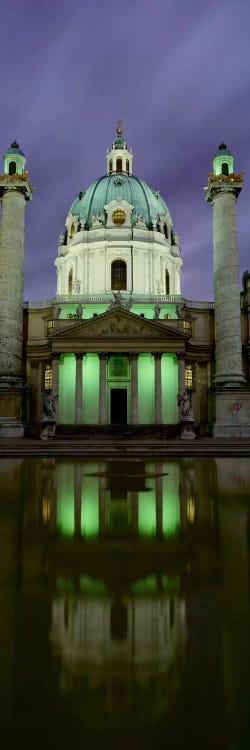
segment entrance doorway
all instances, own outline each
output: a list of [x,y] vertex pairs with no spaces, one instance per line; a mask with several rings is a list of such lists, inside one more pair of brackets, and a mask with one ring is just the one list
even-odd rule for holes
[[110,395],[111,401],[110,414],[110,418],[111,424],[127,424],[127,388],[111,388]]

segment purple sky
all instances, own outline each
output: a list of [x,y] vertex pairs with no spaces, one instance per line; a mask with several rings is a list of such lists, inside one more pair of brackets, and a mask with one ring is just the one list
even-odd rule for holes
[[134,173],[144,179],[153,189],[159,189],[167,203],[181,241],[181,250],[184,263],[182,274],[182,293],[189,299],[212,299],[212,207],[204,202],[203,192],[212,157],[223,139],[236,157],[235,171],[245,171],[246,184],[238,203],[240,279],[243,271],[249,268],[250,186],[248,177],[250,164],[250,5],[249,0],[142,0],[76,0],[71,3],[66,0],[12,0],[1,7],[1,148],[3,154],[15,137],[26,156],[31,180],[36,189],[34,199],[26,209],[25,299],[49,299],[57,290],[54,262],[57,252],[57,240],[74,197],[105,172],[105,154],[114,137],[117,117],[122,117],[125,137],[134,154]]

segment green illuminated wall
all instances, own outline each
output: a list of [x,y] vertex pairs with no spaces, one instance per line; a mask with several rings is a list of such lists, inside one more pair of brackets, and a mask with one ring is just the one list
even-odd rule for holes
[[86,464],[85,462],[82,484],[82,498],[81,521],[81,533],[89,539],[98,535],[99,527],[99,478],[87,475],[93,473],[93,464]]
[[[88,303],[86,304],[82,303],[82,318],[85,319],[92,318],[94,314],[100,315],[107,311],[110,304],[111,295],[107,295],[107,303]],[[155,312],[154,311],[155,303],[135,303],[131,308],[130,312],[138,315],[143,314],[149,319],[154,319]],[[172,319],[177,319],[176,304],[170,303],[160,305],[160,319],[164,319],[165,315],[170,315]],[[60,311],[60,319],[67,319],[67,315],[76,315],[76,310],[79,303],[79,302],[72,303],[62,304]]]
[[59,365],[59,422],[67,424],[71,424],[74,423],[75,417],[75,386],[76,364],[74,354],[69,353],[61,355]]
[[173,535],[178,531],[180,524],[180,511],[179,488],[179,468],[178,463],[172,462],[174,463],[163,463],[162,472],[167,475],[163,477],[163,533],[167,536]]
[[151,354],[140,354],[138,360],[138,401],[139,423],[144,424],[149,424],[154,422],[154,359]]
[[99,420],[99,359],[98,354],[87,354],[83,363],[83,422],[89,424],[97,424]]
[[72,536],[74,533],[74,467],[75,466],[58,462],[57,469],[58,484],[57,485],[57,526],[59,531],[65,536]]
[[[144,313],[145,318],[154,319],[155,313],[154,308],[156,304],[146,304],[142,302],[141,304],[137,303],[132,306],[130,312],[139,315]],[[176,308],[176,304],[168,303],[170,304],[164,304],[160,305],[161,309],[159,318],[160,320],[164,319],[167,314],[171,316],[172,320],[177,318]]]
[[163,354],[161,363],[162,373],[162,413],[163,423],[168,424],[173,424],[178,423],[178,406],[177,402],[178,386],[178,361],[176,355],[167,353],[168,354]]
[[[161,470],[163,475],[162,479],[163,501],[163,536],[172,536],[177,533],[180,525],[179,477],[179,467],[177,463],[173,462],[165,462]],[[155,478],[147,478],[145,482],[148,492],[138,492],[138,521],[139,535],[146,537],[150,537],[155,536],[156,530],[156,483]],[[157,464],[153,463],[151,464],[146,464],[146,473],[155,473]]]

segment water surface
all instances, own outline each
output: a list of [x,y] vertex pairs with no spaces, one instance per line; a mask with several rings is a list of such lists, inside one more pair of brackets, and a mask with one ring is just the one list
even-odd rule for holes
[[249,720],[250,693],[249,522],[250,459],[216,459],[73,461],[50,459],[11,459],[0,462],[0,717],[2,746],[6,748],[94,748],[195,748],[229,750],[250,747]]

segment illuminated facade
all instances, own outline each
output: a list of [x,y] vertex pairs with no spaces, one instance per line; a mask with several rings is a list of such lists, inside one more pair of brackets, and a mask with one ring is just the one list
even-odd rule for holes
[[[250,286],[248,273],[244,278],[244,291],[241,302],[237,278],[237,249],[234,231],[229,233],[234,242],[230,247],[231,266],[224,275],[227,251],[218,275],[216,248],[228,245],[227,226],[232,225],[232,209],[242,185],[242,176],[233,174],[233,157],[222,143],[214,159],[214,172],[210,174],[206,197],[214,205],[214,272],[218,277],[215,290],[216,340],[217,362],[215,367],[214,303],[189,301],[181,297],[181,262],[179,240],[168,208],[161,196],[133,174],[133,157],[118,126],[116,138],[106,156],[106,174],[77,195],[66,217],[65,231],[60,235],[56,264],[57,276],[57,291],[54,299],[37,303],[25,303],[23,334],[22,338],[22,282],[25,202],[33,196],[25,166],[25,158],[15,142],[5,154],[5,170],[0,180],[2,200],[1,253],[1,297],[5,302],[2,324],[2,347],[0,361],[0,435],[23,436],[25,428],[37,432],[43,416],[42,394],[51,392],[56,404],[55,422],[57,432],[73,434],[89,427],[124,425],[128,427],[171,428],[173,435],[178,435],[180,418],[177,396],[187,388],[190,395],[197,433],[207,434],[213,427],[216,434],[246,434],[250,420],[250,402],[248,392],[244,392],[244,408],[234,389],[249,383],[249,320]],[[236,362],[233,375],[225,358]],[[225,299],[232,308],[233,324],[225,303]]]

